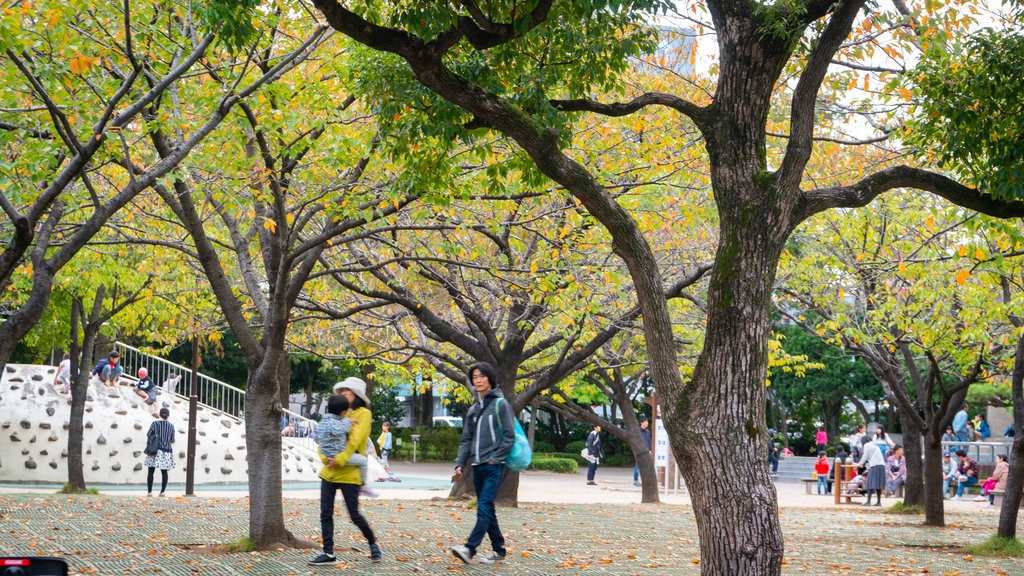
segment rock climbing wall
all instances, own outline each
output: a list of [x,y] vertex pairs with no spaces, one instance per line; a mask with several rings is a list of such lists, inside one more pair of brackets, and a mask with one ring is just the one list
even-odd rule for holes
[[[67,452],[70,406],[67,396],[52,386],[57,367],[8,364],[0,377],[0,483],[49,483],[62,484],[67,482]],[[148,469],[143,466],[147,430],[154,419],[149,405],[128,386],[109,387],[90,383],[83,422],[83,459],[86,484],[145,484]],[[248,483],[244,424],[232,416],[200,406],[197,413],[196,484],[244,484]],[[171,482],[185,482],[188,430],[188,402],[183,398],[160,393],[157,403],[171,410],[169,419],[176,432],[174,447],[176,466],[171,472]],[[282,453],[282,478],[284,482],[317,482],[320,461],[308,451],[286,442]]]

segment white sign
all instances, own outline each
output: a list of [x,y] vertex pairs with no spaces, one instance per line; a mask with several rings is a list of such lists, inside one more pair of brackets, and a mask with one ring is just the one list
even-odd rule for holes
[[655,433],[654,460],[656,466],[664,467],[668,465],[670,451],[667,433],[662,420],[660,417],[655,419]]

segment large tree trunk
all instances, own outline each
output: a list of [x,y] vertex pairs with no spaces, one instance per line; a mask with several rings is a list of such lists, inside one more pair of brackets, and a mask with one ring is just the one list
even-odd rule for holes
[[664,407],[672,445],[692,496],[700,543],[702,575],[780,574],[784,545],[778,517],[777,493],[771,481],[765,456],[768,452],[764,410],[768,336],[771,324],[768,310],[779,254],[788,226],[772,211],[733,205],[720,207],[723,230],[708,291],[708,321],[704,347],[686,392]]
[[250,500],[249,537],[259,549],[270,549],[284,546],[310,547],[310,543],[299,541],[285,528],[282,493],[282,441],[279,425],[282,412],[279,390],[281,386],[287,387],[289,366],[284,351],[267,352],[258,366],[250,367],[245,398],[245,418],[247,458]]

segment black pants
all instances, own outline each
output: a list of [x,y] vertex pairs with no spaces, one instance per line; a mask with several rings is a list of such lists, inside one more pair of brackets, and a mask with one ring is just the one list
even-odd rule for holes
[[588,467],[587,477],[587,481],[593,481],[598,467],[598,464],[595,458],[595,460],[589,462]]
[[[153,486],[155,468],[152,467],[148,468],[147,481],[147,491],[151,494]],[[165,492],[168,481],[168,470],[161,469],[161,493]]]
[[361,532],[369,544],[376,543],[375,536],[368,522],[359,510],[358,493],[361,486],[354,484],[348,484],[334,483],[321,479],[320,518],[324,554],[334,554],[334,510],[336,491],[341,491],[349,517],[353,523]]

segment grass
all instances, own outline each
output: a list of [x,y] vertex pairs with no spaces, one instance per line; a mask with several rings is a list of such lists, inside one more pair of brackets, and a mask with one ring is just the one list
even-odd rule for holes
[[1008,538],[995,534],[985,541],[978,544],[965,547],[965,551],[976,556],[989,556],[1004,557],[1008,556],[1019,557],[1024,557],[1024,544],[1016,538]]
[[924,515],[925,511],[923,506],[915,505],[907,505],[902,501],[898,501],[887,509],[887,512],[898,514],[915,515]]
[[256,545],[249,537],[242,535],[237,542],[226,544],[218,548],[219,552],[229,553],[242,552],[250,552],[256,549]]
[[70,483],[65,483],[62,487],[57,493],[60,494],[82,494],[99,495],[100,493],[98,489],[94,487],[83,489],[76,489],[72,487]]

